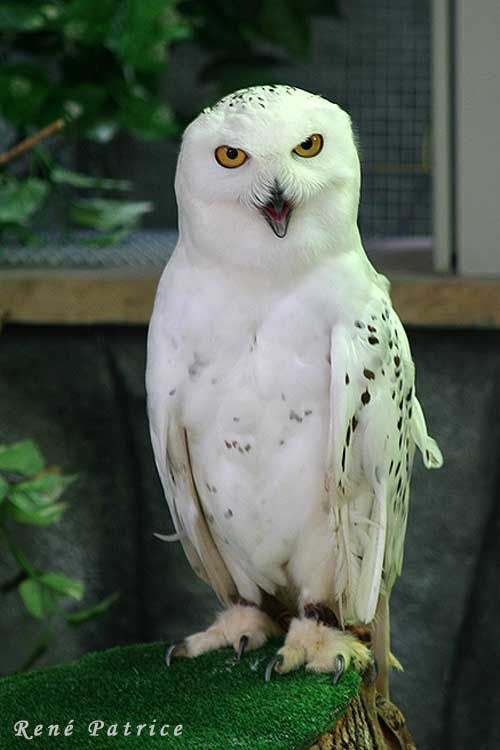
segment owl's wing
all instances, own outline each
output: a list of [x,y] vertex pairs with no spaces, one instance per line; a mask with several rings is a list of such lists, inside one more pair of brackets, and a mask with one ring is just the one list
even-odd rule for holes
[[155,460],[176,532],[168,541],[180,541],[187,558],[197,575],[212,587],[222,604],[228,605],[237,592],[233,579],[215,544],[201,504],[191,464],[188,432],[184,429],[176,412],[176,391],[182,384],[182,375],[187,369],[179,358],[179,354],[170,345],[169,339],[160,333],[161,320],[156,319],[151,322],[148,343],[147,388],[150,431]]
[[422,410],[415,395],[414,367],[405,331],[386,294],[381,291],[365,307],[359,319],[334,327],[331,338],[331,362],[330,425],[327,473],[337,565],[335,580],[336,595],[341,607],[348,615],[362,622],[370,622],[374,617],[381,585],[388,595],[401,569],[408,510],[409,486],[415,446],[421,450],[426,468],[441,467],[442,457],[436,442],[428,435]]

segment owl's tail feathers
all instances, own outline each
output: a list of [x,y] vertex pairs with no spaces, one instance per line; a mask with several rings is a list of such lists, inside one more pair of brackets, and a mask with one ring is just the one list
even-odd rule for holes
[[375,617],[372,624],[372,649],[377,667],[376,689],[385,697],[389,699],[389,686],[388,675],[391,664],[390,641],[390,627],[388,597],[384,593],[380,593]]
[[433,438],[428,435],[426,424],[422,409],[416,397],[413,404],[413,414],[411,427],[413,439],[422,453],[423,460],[425,467],[430,469],[435,468],[440,468],[443,464],[443,456],[437,443]]

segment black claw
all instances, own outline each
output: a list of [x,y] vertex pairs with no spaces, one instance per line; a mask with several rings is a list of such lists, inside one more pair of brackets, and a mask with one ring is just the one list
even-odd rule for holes
[[172,658],[176,655],[180,656],[181,655],[185,655],[185,646],[183,641],[171,645],[166,649],[165,656],[165,663],[167,667],[171,667]]
[[265,674],[265,681],[268,682],[270,681],[272,673],[276,664],[280,666],[284,663],[284,658],[282,654],[275,654],[268,663],[266,667]]
[[244,653],[249,640],[249,637],[246,635],[242,635],[240,639],[239,644],[237,651],[237,660],[240,661]]
[[345,659],[340,653],[336,658],[335,670],[332,674],[332,682],[335,686],[338,683],[344,672],[345,668]]

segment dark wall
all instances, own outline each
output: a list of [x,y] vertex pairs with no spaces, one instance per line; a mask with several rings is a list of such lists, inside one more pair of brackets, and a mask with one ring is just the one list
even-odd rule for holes
[[[171,530],[168,512],[155,471],[147,431],[144,394],[145,334],[144,328],[36,328],[7,326],[2,334],[0,350],[0,442],[31,436],[39,442],[49,462],[81,476],[68,493],[72,506],[58,525],[41,530],[24,527],[19,540],[32,562],[86,580],[88,604],[117,590],[122,597],[106,617],[78,629],[58,627],[56,640],[43,664],[75,658],[87,650],[140,641],[175,640],[209,623],[218,605],[210,590],[193,575],[179,546],[156,541],[152,533]],[[433,435],[440,441],[446,465],[440,472],[426,472],[418,461],[415,472],[404,573],[392,597],[393,650],[405,667],[405,673],[393,677],[393,695],[403,707],[421,748],[495,747],[500,741],[500,720],[495,707],[500,697],[500,657],[497,646],[498,601],[497,586],[500,563],[499,446],[498,411],[500,374],[500,334],[492,332],[410,330],[410,337],[416,362],[418,390]],[[35,639],[36,628],[13,591],[0,604],[0,671],[12,670],[21,660]],[[5,551],[0,549],[1,582],[9,573]]]

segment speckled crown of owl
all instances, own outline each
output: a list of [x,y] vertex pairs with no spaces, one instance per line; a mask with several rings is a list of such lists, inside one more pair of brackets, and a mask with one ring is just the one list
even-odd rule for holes
[[320,257],[358,248],[362,251],[357,224],[360,183],[360,166],[349,115],[337,105],[318,95],[285,85],[251,87],[234,92],[204,110],[185,130],[178,161],[175,186],[179,210],[179,232],[186,247],[206,258],[249,269],[276,270],[280,273],[302,269]]

